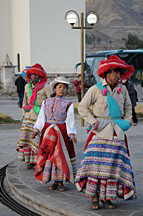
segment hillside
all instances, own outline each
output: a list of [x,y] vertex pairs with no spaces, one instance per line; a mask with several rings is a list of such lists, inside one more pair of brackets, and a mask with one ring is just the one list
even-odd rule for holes
[[[89,31],[90,30],[87,31],[88,35],[92,35],[93,34],[96,41],[94,41],[94,46],[90,46],[87,43],[87,49],[91,49],[91,47],[96,47],[96,49],[102,49],[115,48],[119,48],[124,45],[124,43],[123,39],[127,37],[129,33],[133,33],[137,34],[140,38],[143,36],[143,32],[142,28],[143,22],[143,0],[86,0],[86,7],[87,13],[90,11],[95,11],[97,14],[99,19],[98,22],[95,27],[95,30]],[[107,39],[103,38],[102,37],[103,34],[107,36]],[[99,43],[100,40],[100,45]]]

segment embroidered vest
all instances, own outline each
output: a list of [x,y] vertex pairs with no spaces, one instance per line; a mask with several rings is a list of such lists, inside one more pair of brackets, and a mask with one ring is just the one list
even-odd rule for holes
[[45,111],[46,119],[47,123],[49,120],[49,122],[53,120],[53,121],[60,122],[65,122],[67,115],[67,110],[71,103],[71,102],[67,100],[62,97],[55,97],[51,98],[48,98],[45,102]]

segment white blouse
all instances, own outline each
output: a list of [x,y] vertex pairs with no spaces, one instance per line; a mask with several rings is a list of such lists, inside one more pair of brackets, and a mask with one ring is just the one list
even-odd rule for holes
[[[66,121],[65,121],[67,129],[67,133],[70,134],[76,134],[75,120],[74,115],[74,107],[72,103],[69,108],[68,108]],[[34,128],[39,130],[41,132],[46,122],[46,118],[45,111],[44,101],[43,101],[37,120],[34,126]]]

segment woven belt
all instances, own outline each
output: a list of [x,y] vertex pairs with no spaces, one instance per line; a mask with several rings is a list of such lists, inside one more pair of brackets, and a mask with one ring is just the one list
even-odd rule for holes
[[112,118],[108,116],[96,116],[96,118],[100,118],[105,119],[114,120],[123,119],[121,118]]
[[111,117],[107,116],[96,116],[96,118],[100,118],[107,119],[111,119]]
[[55,124],[64,124],[65,122],[66,121],[61,121],[51,120],[47,120],[47,124],[48,123],[52,124],[50,123]]

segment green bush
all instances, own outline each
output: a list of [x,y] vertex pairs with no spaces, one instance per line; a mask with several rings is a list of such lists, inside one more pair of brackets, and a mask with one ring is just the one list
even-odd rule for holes
[[7,123],[18,123],[19,121],[13,119],[9,116],[6,115],[2,113],[0,113],[0,124]]

